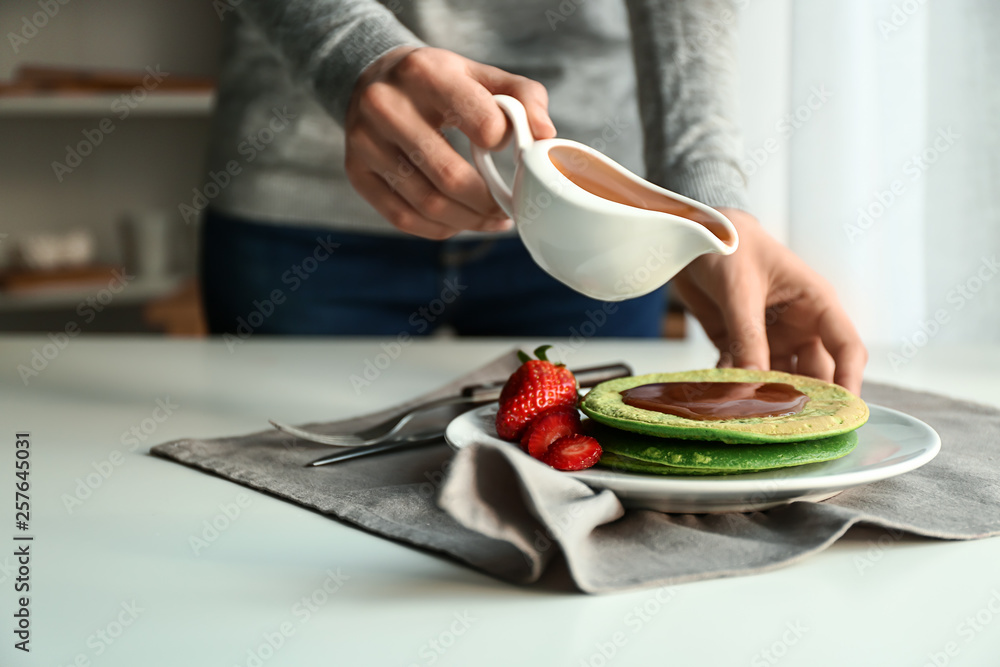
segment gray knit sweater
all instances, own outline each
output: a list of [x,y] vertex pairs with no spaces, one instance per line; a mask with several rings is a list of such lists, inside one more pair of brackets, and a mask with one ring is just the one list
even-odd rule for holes
[[[660,185],[712,205],[746,208],[744,178],[738,166],[742,143],[736,121],[735,0],[383,0],[241,0],[222,16],[227,29],[209,156],[209,178],[192,204],[199,209],[208,204],[232,215],[281,224],[302,224],[373,233],[399,233],[354,191],[345,175],[343,121],[354,85],[360,73],[379,56],[400,45],[432,45],[537,80],[549,89],[551,117],[560,136],[585,142]],[[451,143],[468,157],[468,141],[458,134]]]

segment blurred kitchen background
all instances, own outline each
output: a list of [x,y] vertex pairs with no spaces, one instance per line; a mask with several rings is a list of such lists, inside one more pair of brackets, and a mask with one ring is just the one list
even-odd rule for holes
[[[993,342],[1000,340],[1000,280],[995,258],[1000,246],[1000,42],[1000,5],[993,0],[734,0],[741,26],[743,127],[753,211],[768,229],[834,283],[868,343],[924,345],[930,339]],[[139,331],[189,335],[203,332],[194,280],[198,223],[186,223],[179,209],[203,183],[203,156],[212,105],[212,80],[228,3],[223,0],[4,0],[0,5],[0,327],[0,331],[61,331],[69,320],[78,321],[84,331]],[[683,316],[672,317],[670,335],[684,335]],[[116,293],[121,266],[135,278]]]
[[[0,330],[61,331],[68,320],[76,320],[84,331],[162,331],[195,333],[202,330],[193,291],[196,229],[179,215],[178,203],[191,200],[191,190],[200,184],[221,26],[211,2],[200,0],[96,0],[51,4],[59,8],[26,42],[11,43],[9,31],[21,37],[33,34],[24,22],[42,23],[38,1],[6,0],[0,6],[3,43],[0,49],[0,106],[0,229],[0,257],[4,276],[0,302]],[[135,278],[111,298],[108,292],[121,286],[113,271],[124,265]],[[66,149],[82,143],[93,148],[77,161]],[[147,66],[160,73],[143,81]]]

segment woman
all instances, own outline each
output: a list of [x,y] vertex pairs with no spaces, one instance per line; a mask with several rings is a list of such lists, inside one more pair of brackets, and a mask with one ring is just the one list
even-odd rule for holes
[[[206,204],[201,275],[211,331],[230,332],[256,312],[254,333],[423,335],[446,323],[465,335],[565,336],[604,305],[570,291],[535,266],[464,154],[469,141],[489,150],[502,146],[508,124],[491,95],[510,94],[525,104],[536,139],[560,135],[589,144],[628,167],[667,188],[718,208],[736,224],[742,243],[735,255],[700,257],[673,280],[674,288],[720,350],[720,364],[794,371],[835,381],[858,393],[867,352],[829,284],[763,231],[747,209],[735,105],[734,5],[726,0],[631,0],[627,2],[507,0],[430,0],[379,4],[373,0],[244,0],[222,16],[228,29],[209,164],[215,194],[192,204]],[[616,304],[597,336],[658,336],[663,308],[662,292]],[[429,303],[446,304],[429,320]]]

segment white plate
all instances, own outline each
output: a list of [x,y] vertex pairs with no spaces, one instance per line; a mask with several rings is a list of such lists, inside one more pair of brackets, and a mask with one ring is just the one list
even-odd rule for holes
[[[837,460],[763,472],[705,478],[673,477],[614,471],[599,468],[565,473],[595,489],[611,489],[625,506],[675,513],[713,513],[758,511],[797,501],[820,501],[832,497],[849,488],[898,475],[918,468],[933,459],[940,449],[940,437],[930,426],[915,418],[895,410],[870,404],[870,420],[858,430],[859,444],[850,454]],[[452,447],[460,449],[474,443],[496,443],[520,450],[516,444],[500,440],[494,426],[497,403],[464,413],[452,421],[447,428],[445,438]]]

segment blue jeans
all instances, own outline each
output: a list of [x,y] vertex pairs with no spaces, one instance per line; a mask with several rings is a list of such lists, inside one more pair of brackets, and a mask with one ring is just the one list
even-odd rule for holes
[[659,337],[665,305],[664,290],[628,301],[608,304],[578,294],[543,272],[533,261],[518,238],[486,240],[438,241],[337,232],[321,228],[265,224],[239,219],[208,210],[202,232],[201,283],[209,329],[214,334],[367,335],[428,334],[446,323],[460,335],[481,336],[559,337],[575,336]]

